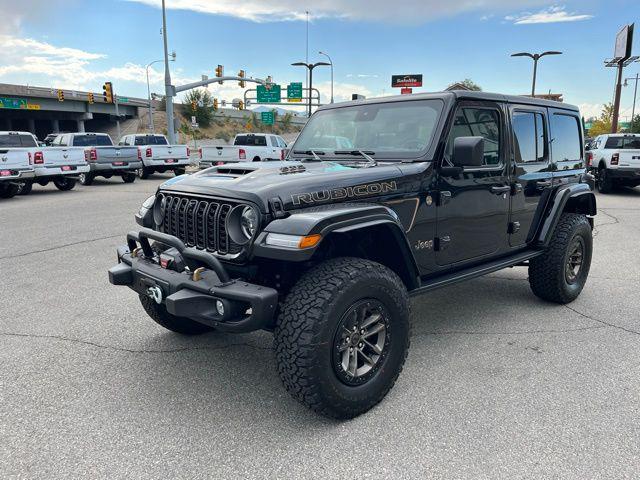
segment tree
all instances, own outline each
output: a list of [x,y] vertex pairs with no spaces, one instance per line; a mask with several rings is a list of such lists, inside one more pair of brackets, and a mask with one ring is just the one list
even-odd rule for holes
[[636,114],[633,118],[632,123],[630,129],[630,133],[640,133],[640,114]]
[[482,88],[472,80],[468,78],[464,79],[464,80],[450,84],[447,88],[449,88],[455,85],[461,85],[473,91],[482,91]]
[[206,90],[202,89],[194,89],[186,94],[184,100],[183,114],[185,118],[189,119],[194,115],[199,125],[203,127],[208,127],[211,123],[213,116],[213,100],[210,93]]
[[604,105],[603,109],[598,119],[593,122],[589,131],[589,136],[594,137],[603,134],[611,133],[611,129],[613,116],[613,103],[609,103]]

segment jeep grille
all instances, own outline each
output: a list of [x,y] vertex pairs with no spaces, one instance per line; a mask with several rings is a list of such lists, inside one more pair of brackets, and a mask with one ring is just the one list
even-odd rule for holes
[[188,246],[193,247],[222,255],[232,255],[241,252],[243,247],[231,241],[226,231],[226,217],[237,204],[213,199],[202,199],[183,196],[160,194],[159,201],[163,195],[166,200],[162,225],[160,225],[160,231],[177,237]]

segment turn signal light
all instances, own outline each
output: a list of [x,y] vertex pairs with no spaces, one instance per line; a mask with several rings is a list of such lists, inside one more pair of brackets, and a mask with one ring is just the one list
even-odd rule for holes
[[310,235],[302,237],[298,245],[299,249],[309,248],[314,246],[318,244],[321,239],[321,235],[319,234],[313,234],[315,235]]
[[619,163],[619,153],[614,153],[611,158],[611,165],[618,165]]
[[239,155],[239,159],[241,160],[245,160],[246,158],[246,153],[245,149],[239,149],[238,153]]
[[40,151],[38,151],[34,153],[34,164],[44,164],[44,160],[43,153]]

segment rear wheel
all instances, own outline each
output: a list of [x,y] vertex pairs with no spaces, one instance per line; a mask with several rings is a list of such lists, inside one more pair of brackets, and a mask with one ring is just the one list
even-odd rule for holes
[[139,294],[141,304],[148,315],[157,323],[168,330],[178,333],[188,335],[193,335],[205,333],[215,329],[186,318],[178,317],[168,313],[165,306],[161,304],[157,304],[153,299],[145,295]]
[[597,184],[599,192],[605,194],[609,193],[613,190],[614,184],[613,186],[613,181],[609,174],[605,166],[600,166],[598,170],[598,180]]
[[18,194],[19,190],[19,185],[12,183],[4,183],[0,185],[0,198],[8,199],[13,197]]
[[133,172],[122,173],[122,179],[124,183],[132,183],[134,182],[136,178],[136,174]]
[[67,191],[71,190],[75,187],[76,181],[76,180],[69,178],[64,177],[60,178],[56,178],[52,181],[56,187],[57,188],[62,191]]
[[253,162],[259,162],[261,161],[260,157],[257,156],[253,158]]
[[32,190],[33,184],[29,182],[25,182],[19,186],[18,195],[28,195]]
[[82,185],[87,186],[91,185],[92,184],[95,177],[94,177],[92,173],[88,172],[86,173],[81,173],[79,176],[79,180]]
[[341,419],[352,418],[365,412],[380,402],[392,387],[401,371],[408,351],[410,338],[409,304],[406,289],[396,274],[381,264],[359,258],[337,258],[322,263],[305,274],[291,290],[282,305],[275,330],[275,347],[278,372],[285,387],[293,397],[320,414]]
[[592,231],[586,216],[578,214],[572,214],[564,213],[561,218],[555,230],[550,244],[545,252],[541,255],[532,259],[529,265],[529,280],[530,286],[535,295],[545,300],[562,304],[569,303],[577,298],[585,284],[589,273],[592,254]]
[[186,169],[184,168],[177,168],[173,170],[176,177],[177,176],[184,175],[186,171]]
[[137,170],[137,174],[140,179],[147,179],[151,173],[151,171],[145,167],[143,167]]

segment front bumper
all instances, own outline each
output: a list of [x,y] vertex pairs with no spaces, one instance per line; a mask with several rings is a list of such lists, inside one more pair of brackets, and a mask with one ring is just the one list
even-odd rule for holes
[[640,180],[640,168],[628,167],[620,167],[616,168],[608,168],[607,173],[611,178],[633,180]]
[[[141,295],[155,296],[154,300],[165,305],[168,312],[173,315],[190,319],[226,332],[241,333],[267,328],[272,325],[278,301],[278,293],[274,289],[249,283],[238,279],[230,279],[224,267],[217,258],[209,253],[193,248],[188,248],[176,237],[144,228],[139,232],[130,232],[127,236],[127,245],[117,248],[118,264],[109,270],[109,281],[114,285],[126,285]],[[177,251],[188,268],[181,271],[161,267],[158,253],[151,248],[150,239]],[[220,300],[224,306],[224,315],[219,315],[216,304]],[[158,290],[163,293],[158,296]]]
[[123,165],[116,165],[113,163],[89,163],[91,173],[97,173],[95,174],[110,173],[116,174],[119,172],[136,170],[142,168],[142,162],[138,160],[134,161],[128,161],[124,160],[126,161],[122,161]]

